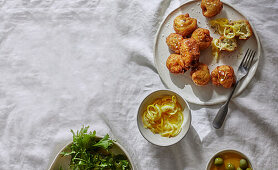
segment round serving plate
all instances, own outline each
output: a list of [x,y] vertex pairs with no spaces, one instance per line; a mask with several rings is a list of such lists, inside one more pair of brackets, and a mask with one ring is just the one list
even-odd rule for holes
[[[54,160],[51,164],[49,168],[49,170],[58,170],[62,169],[65,170],[69,170],[70,168],[70,166],[71,156],[62,156],[60,153],[64,151],[68,152],[70,151],[70,147],[72,143],[71,141],[70,143],[63,147],[56,156]],[[135,169],[132,161],[131,158],[128,153],[118,142],[114,142],[114,144],[111,149],[111,152],[116,155],[121,154],[126,156],[131,166],[131,170],[133,170]],[[97,139],[101,139],[104,137],[96,136]]]
[[[218,18],[226,18],[230,20],[240,20],[244,19],[248,20],[243,14],[227,3],[223,2],[223,8],[220,14],[214,17],[209,19],[203,16],[201,7],[200,6],[201,1],[189,1],[171,12],[164,20],[160,26],[156,35],[154,49],[154,62],[162,81],[168,88],[177,92],[190,103],[202,105],[211,105],[220,103],[226,101],[231,89],[227,89],[215,86],[210,83],[205,86],[198,86],[193,83],[189,71],[183,74],[174,74],[170,73],[166,66],[166,61],[168,57],[172,52],[168,47],[166,43],[166,39],[169,34],[175,32],[173,28],[173,21],[178,15],[188,13],[193,18],[197,19],[198,27],[209,29],[212,37],[217,38],[221,37],[208,25],[210,20]],[[200,62],[207,64],[209,68],[210,72],[219,65],[231,65],[236,73],[242,59],[248,48],[256,51],[256,55],[248,74],[241,82],[238,86],[235,92],[234,97],[241,93],[246,87],[254,75],[256,71],[261,53],[260,41],[256,32],[250,21],[249,22],[253,30],[253,36],[246,40],[238,40],[237,42],[238,48],[233,52],[221,52],[219,61],[216,61],[212,55],[211,47],[205,50],[201,51]]]

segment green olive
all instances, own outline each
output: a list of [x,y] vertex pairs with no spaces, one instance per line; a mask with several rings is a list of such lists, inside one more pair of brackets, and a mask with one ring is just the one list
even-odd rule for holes
[[223,159],[219,157],[215,158],[214,164],[217,166],[219,166],[223,164]]
[[246,170],[253,170],[251,168],[247,168]]
[[245,159],[241,159],[240,162],[240,168],[245,169],[248,167],[247,161]]
[[242,170],[239,166],[237,169],[238,170]]
[[226,165],[226,170],[235,170],[235,168],[233,164],[229,163]]

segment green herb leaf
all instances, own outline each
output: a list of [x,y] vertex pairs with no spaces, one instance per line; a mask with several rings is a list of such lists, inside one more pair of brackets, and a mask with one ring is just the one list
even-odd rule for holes
[[66,156],[71,155],[75,153],[75,151],[70,151],[72,152],[62,152],[60,153],[61,155]]
[[88,132],[89,126],[85,127],[83,126],[80,130],[75,133],[72,129],[71,132],[73,135],[73,142],[70,147],[71,151],[69,152],[61,152],[61,155],[66,156],[71,156],[71,160],[70,167],[74,170],[89,170],[93,169],[102,170],[106,169],[117,170],[130,170],[130,165],[127,159],[124,155],[114,155],[110,150],[113,146],[114,142],[110,139],[107,133],[102,139],[98,141],[95,136],[96,136],[96,131]]
[[109,139],[109,135],[107,134],[103,137],[105,138],[103,138],[97,143],[93,145],[93,146],[102,148],[106,150],[112,146],[113,145],[113,141]]

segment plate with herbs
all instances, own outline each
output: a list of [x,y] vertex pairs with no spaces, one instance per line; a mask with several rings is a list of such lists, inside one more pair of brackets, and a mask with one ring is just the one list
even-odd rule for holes
[[119,143],[114,140],[110,139],[109,135],[107,134],[103,137],[97,136],[95,131],[89,131],[89,126],[85,127],[83,126],[79,131],[75,132],[72,129],[71,132],[73,135],[73,141],[64,147],[55,158],[55,159],[48,170],[67,170],[71,169],[76,170],[89,170],[93,169],[106,170],[134,170],[130,157],[126,151]]

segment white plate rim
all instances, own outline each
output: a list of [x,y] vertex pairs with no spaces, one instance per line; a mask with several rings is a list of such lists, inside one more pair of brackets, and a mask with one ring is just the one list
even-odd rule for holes
[[[236,11],[241,15],[248,20],[250,25],[251,25],[252,30],[257,42],[257,48],[256,55],[258,56],[256,61],[255,61],[251,67],[252,70],[253,68],[253,71],[250,71],[246,77],[239,83],[232,98],[236,97],[243,92],[243,91],[247,86],[250,82],[254,76],[256,72],[258,66],[259,60],[261,56],[261,45],[259,37],[257,34],[256,30],[255,30],[253,25],[250,21],[249,18],[244,15],[241,11],[234,7],[229,3],[225,2],[222,1],[223,4],[228,6]],[[156,51],[158,36],[159,33],[167,18],[176,11],[180,9],[182,7],[190,3],[201,1],[199,0],[191,0],[181,5],[173,10],[162,20],[158,29],[155,35],[155,38],[153,44],[153,49],[154,65],[156,69],[163,84],[169,89],[170,89],[168,86],[166,82],[162,79],[161,74],[162,74],[158,68],[158,65],[156,59]],[[213,105],[225,102],[227,100],[225,99],[224,99],[216,101],[196,101],[191,100],[187,97],[186,97],[182,94],[180,95],[187,100],[187,102],[199,105]],[[173,89],[171,89],[171,90],[175,90]]]

